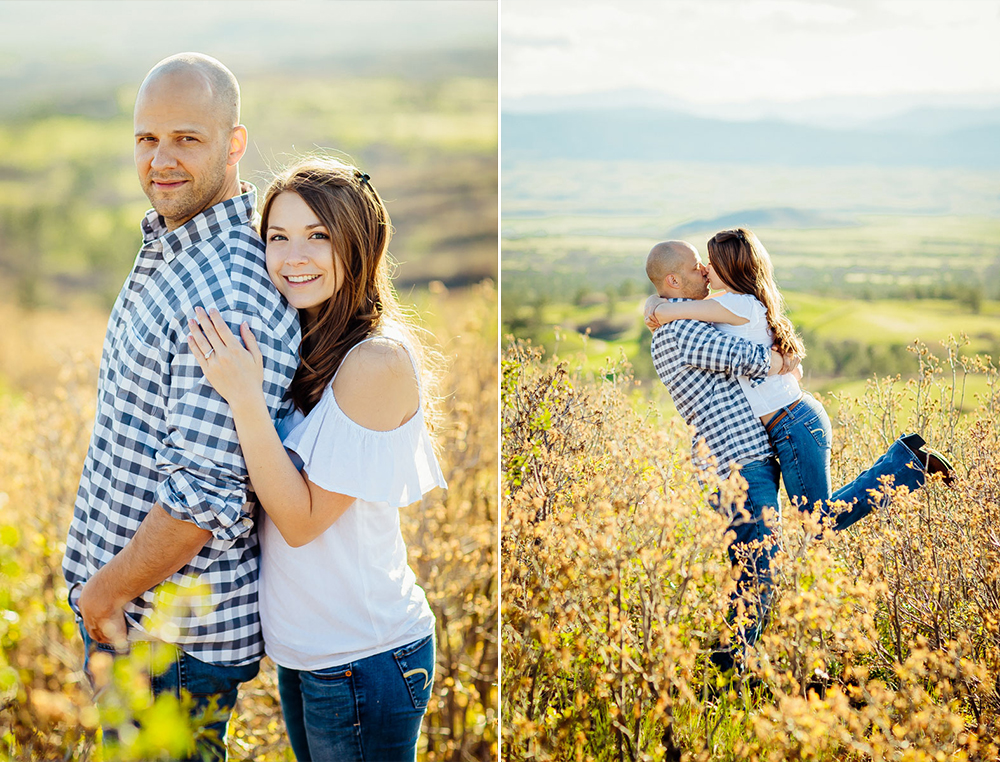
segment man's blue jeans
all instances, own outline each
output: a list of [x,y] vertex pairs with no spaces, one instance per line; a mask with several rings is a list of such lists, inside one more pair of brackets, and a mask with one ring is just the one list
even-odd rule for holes
[[[227,758],[226,738],[229,717],[236,702],[240,683],[249,681],[257,675],[259,668],[259,660],[243,666],[224,666],[207,663],[198,660],[174,646],[174,658],[163,673],[150,675],[151,692],[154,697],[166,692],[180,698],[182,690],[186,690],[194,699],[193,717],[197,717],[215,699],[224,719],[205,727],[216,732],[209,737],[200,739],[195,754],[182,762],[201,762],[205,760],[220,760],[224,762]],[[103,651],[117,658],[127,658],[129,654],[117,654],[113,646],[92,640],[81,622],[80,629],[85,646],[84,671],[93,688],[94,684],[93,676],[89,668],[91,655],[96,651]],[[116,738],[116,733],[110,729],[105,732],[105,737]]]
[[278,677],[283,715],[292,748],[298,762],[335,760],[339,762],[415,761],[421,723],[431,694],[435,661],[435,643],[432,635],[399,648],[349,663],[316,671],[301,671],[278,666]]
[[[736,639],[752,644],[756,642],[766,621],[772,592],[771,561],[779,549],[780,513],[778,490],[780,474],[776,458],[771,457],[751,462],[741,466],[740,474],[748,484],[742,513],[733,505],[719,507],[730,519],[728,530],[736,534],[727,549],[731,563],[741,571],[733,594],[730,620],[736,619],[737,605],[741,600],[746,609],[750,621],[746,631]],[[770,522],[765,521],[764,515],[766,508],[774,512]],[[725,669],[733,664],[719,664]]]
[[[736,600],[742,599],[750,617],[750,624],[728,651],[714,654],[712,659],[723,671],[734,666],[734,654],[742,651],[743,644],[754,644],[767,622],[772,594],[770,563],[777,551],[778,539],[773,533],[778,527],[768,527],[763,518],[764,508],[771,508],[780,517],[778,495],[780,470],[775,457],[742,465],[740,473],[747,482],[746,509],[750,516],[744,518],[731,506],[719,506],[731,518],[730,529],[736,536],[728,549],[731,562],[741,568],[731,618],[735,617]],[[878,508],[886,499],[879,493],[875,496],[873,491],[880,491],[882,477],[892,477],[894,487],[905,486],[914,491],[926,483],[926,474],[916,456],[899,438],[869,469],[833,493],[831,501],[843,501],[849,504],[848,510],[837,514],[833,528],[837,531],[846,529]],[[823,517],[836,513],[831,504],[823,501],[818,508]],[[806,510],[817,510],[811,503]]]

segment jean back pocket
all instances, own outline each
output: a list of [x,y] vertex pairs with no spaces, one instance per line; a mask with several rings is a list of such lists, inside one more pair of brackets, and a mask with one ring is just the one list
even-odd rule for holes
[[424,638],[409,644],[393,651],[393,656],[408,690],[411,699],[415,708],[421,710],[426,709],[432,690],[435,662],[435,649],[434,636],[430,635]]

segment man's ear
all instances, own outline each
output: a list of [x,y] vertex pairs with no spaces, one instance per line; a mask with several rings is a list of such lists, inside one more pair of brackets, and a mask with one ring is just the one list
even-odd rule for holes
[[246,151],[248,143],[248,135],[246,127],[242,125],[238,125],[233,128],[230,138],[229,151],[227,161],[227,166],[235,166],[241,159]]
[[671,273],[665,276],[664,281],[669,288],[676,289],[681,287],[681,283],[679,279],[676,274]]

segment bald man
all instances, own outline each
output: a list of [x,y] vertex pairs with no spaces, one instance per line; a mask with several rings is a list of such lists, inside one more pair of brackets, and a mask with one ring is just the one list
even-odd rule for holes
[[[247,130],[240,122],[240,93],[235,76],[215,58],[188,52],[161,61],[145,77],[136,100],[134,157],[140,183],[153,208],[142,219],[143,245],[111,313],[101,363],[95,426],[78,493],[63,565],[72,608],[78,613],[88,656],[94,649],[120,653],[142,650],[150,640],[172,643],[175,666],[153,680],[153,693],[194,694],[198,712],[215,698],[227,719],[214,724],[219,739],[204,739],[193,758],[225,759],[226,724],[240,684],[256,675],[263,651],[257,607],[258,553],[255,506],[229,408],[206,381],[186,342],[195,306],[218,309],[235,332],[243,321],[249,323],[265,356],[264,392],[273,417],[288,413],[284,396],[297,367],[298,315],[276,291],[266,273],[263,243],[254,228],[256,189],[240,181],[238,164],[247,147]],[[188,591],[168,608],[154,608],[154,594],[160,589]]]
[[237,164],[247,148],[247,129],[240,123],[240,97],[238,84],[231,72],[214,59],[196,54],[181,54],[167,59],[154,67],[140,87],[134,110],[135,142],[135,161],[141,185],[154,208],[163,217],[167,230],[176,229],[204,210],[242,193]]

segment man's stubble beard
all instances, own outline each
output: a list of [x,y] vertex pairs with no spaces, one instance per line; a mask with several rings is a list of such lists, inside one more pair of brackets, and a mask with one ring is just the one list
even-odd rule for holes
[[705,282],[701,281],[697,282],[693,281],[686,285],[684,296],[686,298],[696,300],[706,299],[710,292],[709,285]]
[[[225,184],[226,180],[227,154],[222,153],[213,166],[202,174],[200,179],[191,177],[183,192],[170,198],[154,196],[152,179],[146,182],[144,189],[146,195],[155,211],[167,220],[186,222],[209,207],[214,199]],[[207,186],[212,179],[217,180]]]

